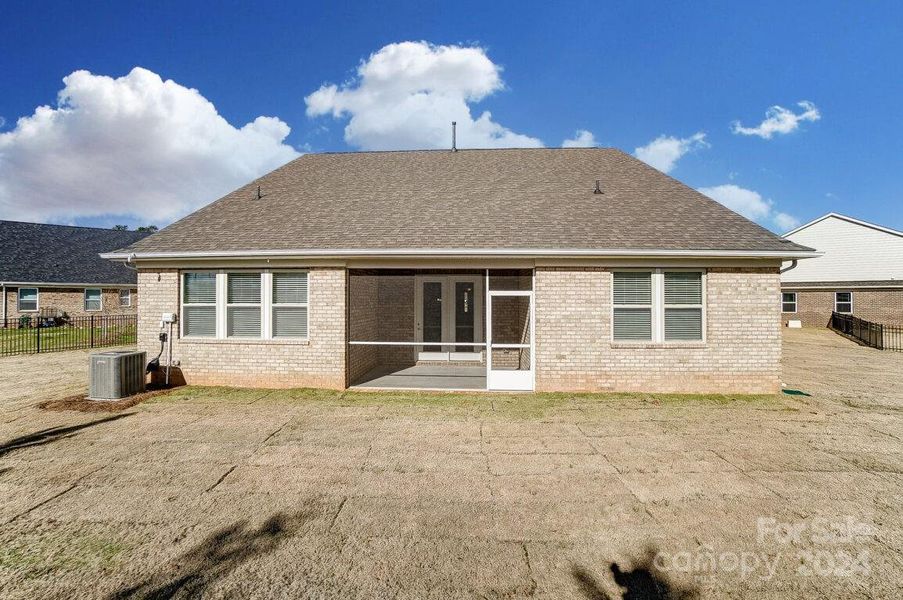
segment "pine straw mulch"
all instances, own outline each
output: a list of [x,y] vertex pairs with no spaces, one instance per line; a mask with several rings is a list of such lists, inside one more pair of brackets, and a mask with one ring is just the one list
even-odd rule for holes
[[154,397],[170,393],[174,388],[162,388],[148,391],[117,400],[94,400],[88,399],[86,394],[80,394],[66,397],[61,399],[44,401],[36,405],[38,408],[51,411],[75,411],[88,413],[111,412],[120,412]]

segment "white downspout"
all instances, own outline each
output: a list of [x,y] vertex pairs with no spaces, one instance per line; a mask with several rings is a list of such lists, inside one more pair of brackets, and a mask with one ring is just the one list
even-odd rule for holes
[[2,289],[2,315],[3,327],[6,328],[7,310],[7,304],[6,283],[0,284],[0,289]]

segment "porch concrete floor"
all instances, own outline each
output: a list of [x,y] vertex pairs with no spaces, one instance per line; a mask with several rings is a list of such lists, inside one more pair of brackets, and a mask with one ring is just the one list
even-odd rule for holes
[[417,365],[388,373],[384,367],[373,370],[352,388],[407,389],[454,390],[486,390],[486,375],[485,366],[421,365]]

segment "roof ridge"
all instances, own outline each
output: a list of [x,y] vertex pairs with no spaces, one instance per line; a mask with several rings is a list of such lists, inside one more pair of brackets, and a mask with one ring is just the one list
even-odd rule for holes
[[150,233],[133,230],[121,230],[109,228],[91,226],[63,224],[45,223],[1,219],[0,224],[7,223],[30,225],[35,225],[45,227],[54,227],[80,229],[86,229],[104,231],[123,233]]
[[459,152],[512,151],[516,150],[521,151],[559,150],[576,151],[602,150],[624,152],[620,148],[606,146],[576,147],[544,146],[542,147],[511,147],[489,148],[457,148],[453,150],[449,148],[400,149],[374,150],[360,150],[309,152],[303,154],[300,158],[306,156],[340,155],[363,154],[386,154],[395,153],[399,154],[408,153],[440,153],[445,152],[452,153]]

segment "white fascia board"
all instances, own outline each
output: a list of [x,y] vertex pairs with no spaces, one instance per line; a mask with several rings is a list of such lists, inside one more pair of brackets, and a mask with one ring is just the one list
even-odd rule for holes
[[903,237],[903,232],[879,225],[837,213],[831,212],[814,220],[804,224],[789,232],[785,233],[782,237],[786,238],[800,231],[829,218],[835,218],[855,224],[898,236]]
[[471,258],[498,258],[502,257],[521,258],[582,258],[641,257],[658,258],[667,257],[732,258],[788,259],[801,258],[816,258],[824,253],[813,251],[762,251],[740,250],[680,250],[658,249],[496,249],[415,248],[411,249],[328,249],[277,250],[202,251],[194,252],[170,252],[110,253],[101,254],[102,258],[119,261],[242,258],[264,258],[271,257],[294,258],[332,258],[337,259],[357,257],[378,258],[450,257]]

